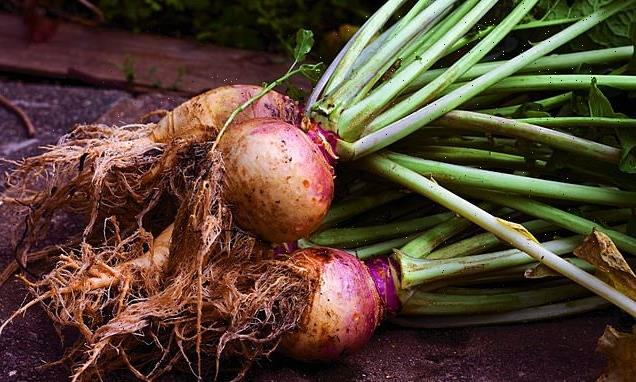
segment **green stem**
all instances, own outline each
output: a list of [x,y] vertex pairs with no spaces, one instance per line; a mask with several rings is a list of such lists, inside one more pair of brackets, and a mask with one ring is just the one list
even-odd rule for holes
[[425,38],[421,39],[418,44],[409,44],[401,55],[403,67],[406,67],[419,58],[421,52],[425,52],[434,44],[442,38],[449,31],[458,24],[479,1],[480,0],[466,0],[451,13],[430,30]]
[[[422,70],[396,76],[393,83],[389,81],[381,86],[372,94],[359,103],[346,110],[341,119],[344,127],[348,124],[358,125],[360,129],[364,128],[365,134],[379,129],[407,115],[422,105],[434,99],[460,76],[479,61],[495,47],[530,10],[539,0],[524,0],[484,39],[453,65],[431,82],[401,102],[397,107],[401,112],[400,114],[390,113],[381,114],[368,124],[362,125],[371,115],[375,114],[395,96],[400,93],[424,71]],[[440,57],[449,45],[450,38],[440,40],[444,45],[439,48]],[[420,64],[420,68],[426,70],[435,62],[428,66]],[[430,58],[426,55],[421,62],[425,62]],[[347,118],[348,113],[356,118]],[[463,25],[463,19],[459,26]]]
[[492,313],[505,312],[559,302],[568,299],[583,297],[589,295],[589,291],[575,284],[554,287],[542,288],[518,292],[467,296],[424,292],[416,292],[406,303],[399,314],[408,316],[419,315],[462,315]]
[[[472,226],[472,222],[469,221],[460,216],[456,216],[444,222],[443,222],[421,234],[416,238],[400,248],[400,252],[415,258],[426,258],[434,249],[453,236],[462,232]],[[481,208],[487,210],[491,208],[491,204],[482,204]]]
[[424,217],[431,214],[435,205],[428,200],[416,194],[412,194],[393,203],[369,211],[355,217],[350,223],[352,227],[358,227],[375,225],[398,221],[402,221],[407,220]]
[[[486,150],[491,150],[506,154],[528,156],[528,153],[520,151],[516,146],[516,139],[503,138],[497,137],[464,136],[446,137],[431,137],[427,133],[429,126],[425,128],[421,129],[406,140],[400,142],[399,147],[409,149],[423,149],[428,146],[443,146],[467,148]],[[549,148],[532,145],[533,155],[542,156],[542,159],[548,159],[552,152]]]
[[604,205],[611,205],[624,207],[631,206],[636,206],[636,192],[623,191],[601,187],[588,186],[554,181],[515,175],[427,160],[390,152],[386,157],[396,163],[424,176],[429,177],[442,184],[467,188],[471,187],[515,194]]
[[603,226],[590,220],[567,212],[538,201],[491,191],[465,188],[461,188],[461,192],[465,194],[471,195],[476,198],[488,201],[517,210],[524,213],[553,223],[570,231],[584,235],[588,235],[595,229],[601,231],[610,237],[617,247],[633,255],[636,255],[636,238],[630,236]]
[[[441,248],[430,253],[427,259],[434,260],[445,259],[469,256],[483,252],[497,247],[503,242],[493,234],[488,232],[476,235]],[[588,215],[589,218],[602,219],[604,224],[612,224],[626,221],[631,215],[631,209],[618,209],[620,210],[598,211],[593,212]],[[558,225],[541,219],[537,219],[521,223],[529,232],[535,235],[551,231],[556,229]]]
[[[368,95],[358,102],[344,109],[337,121],[337,131],[343,140],[352,141],[359,137],[366,125],[366,121],[393,100],[405,87],[422,73],[435,64],[445,53],[448,47],[456,41],[478,22],[490,8],[496,4],[497,0],[481,0],[476,6],[438,40],[427,49],[420,51],[418,59],[403,67],[388,80],[380,85]],[[462,71],[467,69],[467,65],[476,63],[496,45],[497,40],[492,46],[484,47],[480,50],[473,50],[474,54],[468,54],[462,59],[465,63],[454,70],[449,70],[446,75],[447,79],[442,81],[442,85],[447,81],[453,82],[452,77],[461,74]],[[523,17],[522,13],[517,19],[512,21],[510,28]],[[525,3],[535,3],[539,0],[524,0]],[[431,85],[430,95],[434,92]]]
[[[564,19],[559,19],[543,21],[539,20],[517,25],[512,30],[523,30],[553,26],[573,23],[581,19],[579,18],[568,18]],[[489,27],[482,29],[471,35],[466,36],[455,43],[448,51],[452,52],[456,51],[472,42],[479,40],[491,33],[496,26],[489,26]]]
[[[448,259],[452,258],[469,256],[483,252],[496,247],[502,244],[501,240],[491,233],[482,233],[446,246],[430,253],[427,259],[432,260]],[[544,233],[554,229],[557,225],[538,219],[525,222],[522,224],[527,230],[534,234]]]
[[[454,279],[496,271],[516,266],[529,264],[536,261],[527,254],[517,249],[510,249],[501,251],[471,256],[440,260],[418,259],[400,253],[396,256],[400,267],[402,288],[409,288],[419,285],[449,279]],[[541,247],[556,255],[562,255],[570,253],[583,242],[583,237],[578,235],[572,237],[540,243]]]
[[437,19],[439,15],[444,13],[458,0],[440,0],[434,2],[421,12],[390,39],[363,65],[359,68],[337,87],[324,98],[316,103],[313,108],[318,113],[324,115],[328,115],[335,110],[339,110],[346,104],[359,95],[363,88],[377,81],[385,71],[380,70],[393,63],[396,54],[419,33],[431,27]]
[[[587,90],[591,87],[592,80],[596,78],[598,86],[607,86],[622,90],[630,91],[636,89],[636,76],[622,75],[591,75],[569,74],[560,74],[556,75],[537,75],[515,76],[503,79],[484,90],[483,94],[507,94],[520,92],[539,91]],[[463,87],[466,83],[460,83],[449,86],[446,92],[451,92]]]
[[419,233],[415,233],[402,237],[370,245],[348,250],[348,252],[363,260],[377,256],[382,255],[388,254],[392,253],[395,249],[400,247],[418,237]]
[[392,319],[391,322],[404,327],[424,329],[465,327],[472,326],[495,325],[522,323],[559,318],[606,308],[610,306],[607,301],[598,297],[590,297],[576,300],[522,309],[504,313],[465,316],[401,317]]
[[424,146],[414,149],[410,149],[408,153],[420,158],[438,161],[442,161],[455,164],[472,165],[491,168],[520,169],[537,168],[545,166],[545,162],[539,163],[536,161],[527,159],[522,156],[503,153],[487,150],[459,147],[435,146]]
[[320,229],[325,229],[379,206],[401,198],[407,194],[402,191],[385,191],[374,195],[370,195],[352,198],[331,206],[326,216],[321,225]]
[[351,49],[352,45],[356,42],[360,34],[360,30],[365,27],[363,26],[350,38],[326,69],[321,77],[317,82],[307,100],[304,111],[307,115],[310,113],[311,109],[333,76],[333,74],[339,65],[340,65],[343,58]]
[[[613,2],[608,6],[595,12],[551,37],[535,45],[525,52],[447,95],[427,105],[416,112],[380,130],[370,134],[351,144],[339,140],[338,150],[341,159],[350,160],[367,155],[383,148],[414,132],[421,127],[433,121],[498,82],[578,36],[620,11],[636,3],[636,0],[620,0]],[[391,108],[397,114],[401,114],[401,109]]]
[[[539,118],[515,120],[475,112],[454,110],[444,115],[435,122],[438,125],[449,128],[469,129],[490,134],[496,134],[535,141],[563,151],[573,153],[606,162],[615,164],[619,163],[621,156],[621,150],[617,148],[540,126],[544,121],[550,121],[547,126],[551,126],[552,120],[562,120],[570,118]],[[595,121],[595,123],[611,123],[616,124],[623,121],[631,122],[636,128],[636,119],[592,118],[576,118],[577,122],[581,120]]]
[[[636,119],[622,118],[592,117],[543,117],[539,118],[528,118],[518,119],[516,120],[524,123],[538,125],[546,127],[555,128],[584,127],[624,128],[636,128]],[[620,152],[620,149],[614,148],[616,151]]]
[[[465,287],[469,288],[487,285],[500,285],[510,283],[514,283],[527,282],[526,273],[530,268],[538,266],[541,263],[533,262],[505,268],[492,272],[488,272],[484,274],[478,273],[471,275],[466,275],[459,278],[448,278],[433,282],[428,282],[417,287],[416,290],[423,291],[436,291],[451,287]],[[589,263],[573,257],[567,257],[563,259],[589,273],[594,273],[594,268]],[[559,283],[564,280],[558,280]]]
[[[626,62],[630,60],[633,54],[634,50],[633,46],[622,46],[624,47],[610,48],[572,53],[560,54],[543,57],[535,61],[520,69],[519,73],[569,70],[573,70],[583,63],[589,65],[598,65],[607,66],[619,62]],[[492,61],[494,62],[481,63],[473,66],[456,80],[461,81],[471,80],[493,70],[508,61]],[[432,81],[442,74],[448,68],[442,68],[428,71],[422,74],[417,80],[412,83],[410,88],[418,88]]]
[[430,180],[406,168],[399,165],[380,155],[375,155],[360,161],[360,164],[370,172],[375,173],[413,190],[453,211],[501,238],[512,246],[523,251],[554,270],[615,304],[632,316],[636,317],[636,302],[597,278],[588,274],[549,251],[518,230],[518,228],[488,213]]
[[380,225],[352,228],[334,228],[312,234],[308,239],[313,243],[321,246],[344,247],[354,247],[393,238],[420,231],[434,226],[453,217],[454,213],[446,212],[424,217]]
[[[539,100],[528,102],[529,103],[540,105],[543,110],[549,110],[563,105],[570,101],[572,96],[572,92],[568,92],[559,95]],[[510,106],[494,108],[478,110],[479,113],[503,116],[505,117],[509,117],[513,115],[521,109],[524,105],[514,105]]]
[[325,93],[327,94],[334,90],[339,85],[343,82],[350,73],[352,67],[358,57],[371,40],[396,11],[405,1],[403,0],[389,0],[369,18],[359,30],[355,37],[351,39],[351,43],[344,52],[345,52],[335,68],[332,74],[324,78],[328,78],[325,88]]

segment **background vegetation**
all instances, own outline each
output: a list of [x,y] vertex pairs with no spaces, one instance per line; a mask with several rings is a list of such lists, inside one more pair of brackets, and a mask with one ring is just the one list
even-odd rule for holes
[[[283,52],[291,50],[296,31],[301,28],[313,30],[317,38],[316,54],[329,58],[340,45],[340,41],[349,37],[355,25],[359,25],[385,1],[379,0],[235,0],[231,1],[215,0],[93,0],[90,4],[100,11],[106,25],[137,31],[176,36],[188,36],[222,45],[242,48]],[[91,10],[86,1],[70,0],[0,0],[0,9],[15,12],[32,12],[35,8],[49,17],[71,19],[87,22],[98,21],[100,15]]]

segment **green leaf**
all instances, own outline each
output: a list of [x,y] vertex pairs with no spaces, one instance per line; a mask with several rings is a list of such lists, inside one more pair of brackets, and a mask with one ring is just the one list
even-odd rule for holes
[[294,60],[297,62],[302,62],[310,51],[314,43],[314,39],[313,32],[309,30],[301,29],[296,33],[296,45],[293,52],[294,56]]
[[610,102],[598,87],[596,78],[593,78],[590,89],[588,99],[588,104],[591,117],[612,117],[617,116],[613,109]]
[[543,106],[538,103],[531,102],[520,105],[511,116],[511,118],[515,119],[520,118],[532,118],[551,117],[550,113],[545,111]]
[[287,84],[287,90],[286,88],[285,94],[294,100],[299,102],[303,102],[306,98],[306,93],[301,89],[294,85],[290,83]]
[[[599,25],[593,28],[582,36],[573,41],[568,45],[574,50],[583,50],[597,48],[617,47],[630,44],[630,28],[632,24],[636,22],[636,6],[623,12],[618,13]],[[606,6],[615,0],[540,0],[533,10],[532,16],[525,20],[526,22],[539,20],[546,21],[575,18],[582,18]],[[537,31],[537,39],[543,40],[545,37],[541,31]]]
[[322,63],[318,63],[316,64],[304,64],[299,67],[299,72],[313,83],[311,84],[315,84],[320,78],[325,69],[325,65]]
[[[619,163],[619,169],[624,172],[629,173],[636,173],[636,133],[635,129],[617,128],[615,130],[622,150],[621,159]],[[595,77],[590,88],[588,101],[590,112],[590,116],[595,117],[625,117],[623,114],[615,113],[611,104],[607,98],[597,86]]]
[[632,129],[616,129],[617,135],[621,145],[622,151],[621,160],[619,164],[619,169],[624,172],[632,174],[636,174],[636,132]]
[[633,54],[625,69],[624,75],[625,74],[629,74],[633,75],[636,74],[636,23],[632,24],[630,33],[631,43],[633,45],[635,49]]

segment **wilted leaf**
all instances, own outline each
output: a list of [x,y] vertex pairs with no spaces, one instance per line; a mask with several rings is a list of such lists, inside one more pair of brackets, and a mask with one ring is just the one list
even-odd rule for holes
[[549,277],[556,277],[561,275],[545,265],[541,263],[538,263],[527,268],[524,272],[524,278],[533,279],[537,279]]
[[636,300],[636,276],[627,263],[610,238],[600,231],[594,230],[585,240],[581,246],[573,251],[576,256],[589,262],[597,269],[597,276],[607,282],[619,291],[633,299]]
[[497,221],[501,224],[508,227],[513,229],[524,236],[528,239],[537,243],[539,243],[539,242],[530,232],[527,228],[520,224],[513,222],[508,221],[497,217]]
[[[531,266],[527,268],[524,272],[524,277],[530,279],[537,279],[549,277],[559,277],[563,275],[553,270],[544,264],[542,263],[538,263]],[[582,269],[589,271],[593,270],[592,266],[584,260],[571,258],[564,259]]]
[[597,350],[605,355],[608,359],[608,363],[603,373],[597,380],[597,382],[614,382],[633,381],[636,376],[636,325],[632,329],[632,333],[625,333],[618,331],[611,326],[607,326],[604,333],[598,341]]

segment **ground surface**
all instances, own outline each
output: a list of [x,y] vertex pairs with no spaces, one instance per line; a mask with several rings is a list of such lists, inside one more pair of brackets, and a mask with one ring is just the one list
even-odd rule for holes
[[[305,365],[278,358],[260,363],[249,376],[250,380],[261,381],[405,381],[595,381],[605,362],[594,350],[597,338],[601,335],[606,324],[620,321],[620,315],[612,310],[563,320],[524,325],[445,330],[417,331],[388,326],[382,327],[367,347],[360,353],[339,362],[327,365]],[[132,97],[124,92],[77,87],[35,84],[5,80],[0,82],[0,93],[13,100],[32,117],[39,133],[35,140],[27,140],[18,120],[4,109],[0,109],[0,158],[15,159],[35,154],[39,146],[52,143],[75,124],[94,121],[101,116],[103,121],[133,122],[129,115],[142,115],[144,110],[171,106],[180,100],[158,96],[146,96],[133,102]],[[43,311],[38,307],[31,310],[7,329],[0,338],[0,381],[66,381],[69,373],[64,367],[37,369],[45,363],[58,360],[63,351],[61,342]],[[26,293],[17,281],[10,281],[0,289],[0,320],[4,320],[24,302]],[[4,267],[12,257],[9,233],[16,223],[10,212],[0,206],[0,267]],[[53,237],[64,235],[74,228],[69,222],[53,221]],[[172,381],[192,380],[189,376],[173,375],[165,379]],[[2,163],[0,169],[5,170],[7,165]]]

